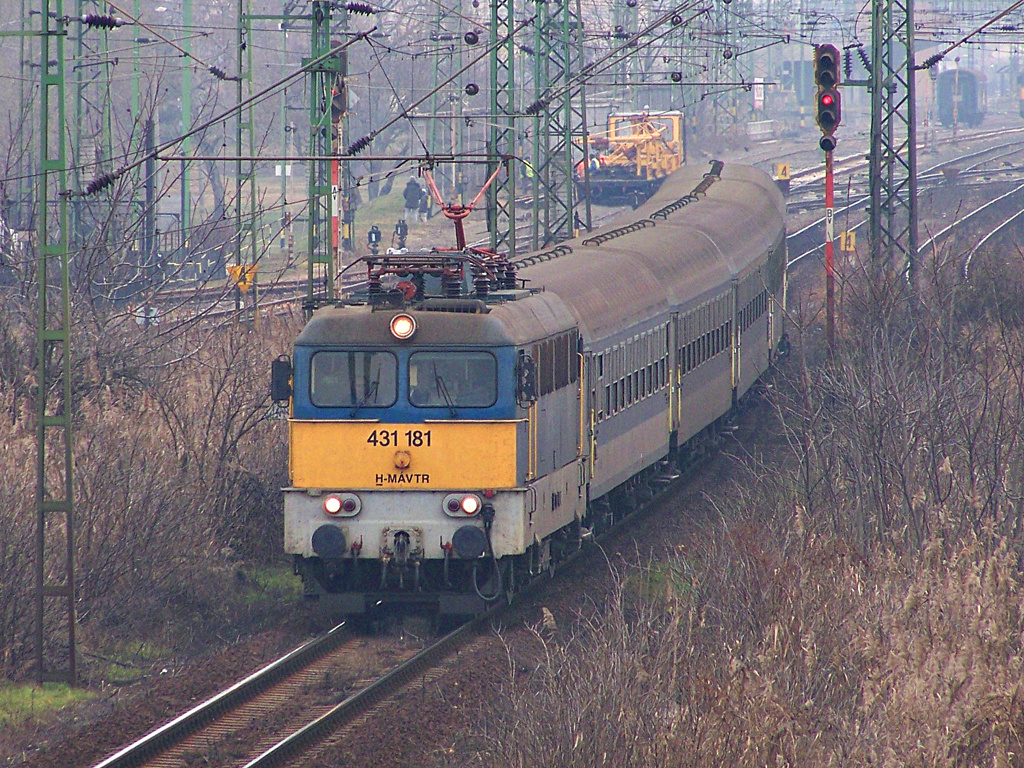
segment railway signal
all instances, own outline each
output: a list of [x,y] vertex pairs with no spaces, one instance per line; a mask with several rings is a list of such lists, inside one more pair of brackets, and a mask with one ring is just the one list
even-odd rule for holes
[[829,152],[835,149],[836,143],[834,133],[841,121],[841,98],[838,88],[840,80],[840,58],[838,49],[832,44],[816,45],[814,56],[814,75],[818,90],[816,96],[816,120],[823,134],[819,144],[824,151]]
[[815,46],[814,57],[814,75],[817,88],[815,117],[823,135],[818,142],[825,154],[825,256],[826,278],[826,324],[827,340],[830,350],[834,347],[834,211],[833,152],[836,146],[835,131],[841,120],[841,99],[838,87],[840,80],[840,54],[836,46],[829,44]]

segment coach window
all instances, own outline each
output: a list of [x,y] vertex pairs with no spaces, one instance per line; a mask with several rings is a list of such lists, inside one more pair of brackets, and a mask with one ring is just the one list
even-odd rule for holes
[[466,351],[462,352],[417,352],[409,357],[409,399],[411,404],[417,407],[489,407],[497,401],[497,366],[495,357],[487,352]]
[[310,382],[310,399],[316,407],[388,407],[394,404],[397,396],[397,361],[394,355],[388,352],[350,351],[323,350],[317,352],[312,356]]

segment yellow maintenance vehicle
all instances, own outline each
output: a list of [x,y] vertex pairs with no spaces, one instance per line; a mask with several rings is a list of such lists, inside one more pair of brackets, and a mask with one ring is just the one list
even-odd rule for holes
[[[681,166],[685,158],[683,115],[680,111],[615,113],[609,115],[607,133],[590,135],[589,141],[590,149],[589,188],[591,201],[599,204],[614,205],[626,203],[637,206],[657,190],[663,179]],[[585,170],[582,161],[576,168],[576,183],[584,195]]]

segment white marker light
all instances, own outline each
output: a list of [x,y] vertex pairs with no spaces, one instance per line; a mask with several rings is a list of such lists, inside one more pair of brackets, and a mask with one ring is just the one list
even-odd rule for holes
[[406,340],[412,337],[416,330],[416,322],[412,316],[405,314],[399,314],[392,318],[390,325],[391,332],[396,339],[401,340]]

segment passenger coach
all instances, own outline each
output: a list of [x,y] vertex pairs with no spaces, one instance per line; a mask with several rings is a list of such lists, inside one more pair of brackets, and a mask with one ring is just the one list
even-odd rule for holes
[[550,568],[589,532],[620,515],[663,461],[728,412],[769,366],[780,342],[786,289],[784,203],[771,178],[756,169],[718,163],[677,171],[648,203],[601,231],[513,262],[477,249],[388,254],[364,259],[370,292],[318,311],[297,338],[292,358],[275,363],[275,398],[291,400],[289,485],[285,495],[285,543],[309,597],[331,602],[345,612],[360,613],[398,601],[452,614],[477,612],[533,576]]

